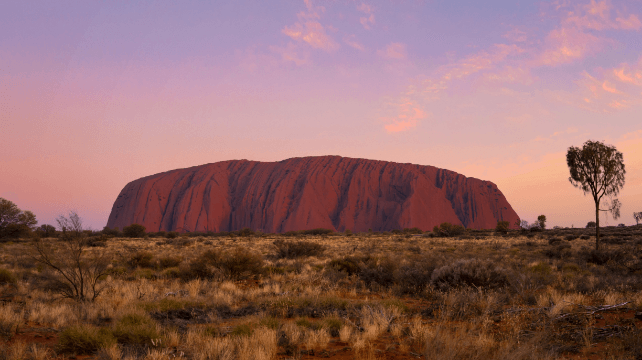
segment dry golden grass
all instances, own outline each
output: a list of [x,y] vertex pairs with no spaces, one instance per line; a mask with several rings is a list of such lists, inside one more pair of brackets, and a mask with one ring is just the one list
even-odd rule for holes
[[[642,310],[642,287],[636,285],[636,278],[642,283],[642,269],[630,271],[635,264],[629,259],[598,264],[587,261],[593,239],[563,241],[563,248],[549,244],[547,233],[533,236],[442,238],[370,235],[342,236],[305,236],[304,241],[322,245],[325,251],[310,257],[280,258],[274,244],[278,236],[239,238],[197,238],[174,243],[159,239],[108,239],[106,247],[88,248],[88,252],[101,252],[113,259],[110,274],[102,280],[107,289],[93,302],[77,302],[57,297],[41,280],[47,269],[32,266],[25,256],[30,246],[27,241],[0,244],[0,266],[17,275],[18,282],[10,287],[14,299],[0,307],[0,326],[7,351],[0,359],[23,358],[43,359],[54,356],[57,349],[10,339],[23,326],[50,327],[60,330],[79,324],[88,324],[110,334],[124,318],[135,314],[151,320],[157,337],[141,344],[126,343],[112,344],[98,350],[96,357],[102,359],[253,359],[297,358],[313,349],[315,353],[341,354],[334,344],[338,341],[349,344],[351,357],[361,359],[422,356],[427,359],[555,359],[574,354],[589,355],[598,341],[615,350],[625,359],[632,354],[622,343],[628,328],[607,338],[600,338],[605,325],[583,321],[562,323],[592,306],[627,304],[618,308],[631,312]],[[233,277],[209,267],[205,277],[193,277],[193,266],[207,250],[224,251],[241,248],[262,255],[262,273],[240,272]],[[450,288],[433,287],[431,276],[434,270],[467,259],[479,259],[491,263],[505,280],[489,282],[462,268],[451,268]],[[622,248],[632,254],[640,254],[641,243],[633,236],[626,244],[605,246],[614,251]],[[152,255],[145,267],[133,266],[132,257],[142,252]],[[477,276],[481,282],[465,285],[469,276]]]

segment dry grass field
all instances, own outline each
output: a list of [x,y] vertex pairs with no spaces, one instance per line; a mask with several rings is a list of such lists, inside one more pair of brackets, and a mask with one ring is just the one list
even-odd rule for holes
[[[37,262],[33,239],[0,243],[0,359],[317,359],[642,359],[642,227],[604,228],[604,250],[598,253],[593,251],[595,239],[587,229],[565,229],[497,235],[490,231],[468,231],[465,235],[447,238],[405,234],[367,234],[315,236],[181,237],[171,239],[150,237],[142,239],[91,237],[83,254],[85,261],[108,259],[105,274],[98,277],[97,285],[102,291],[92,302],[62,297],[70,287],[49,267]],[[44,239],[54,249],[63,245],[59,239]]]

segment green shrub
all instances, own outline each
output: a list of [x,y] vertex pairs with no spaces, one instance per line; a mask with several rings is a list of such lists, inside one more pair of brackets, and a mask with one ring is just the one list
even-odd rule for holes
[[9,270],[0,268],[0,285],[5,284],[16,284],[17,282],[15,275],[10,271]]
[[312,242],[306,241],[285,241],[280,239],[273,242],[277,249],[277,258],[289,258],[289,259],[301,257],[318,256],[322,254],[326,249],[324,245]]
[[156,325],[152,319],[144,315],[138,314],[129,314],[122,317],[115,325],[113,331],[113,335],[120,343],[144,345],[149,345],[153,339],[157,339],[160,338]]
[[143,226],[139,224],[132,224],[123,228],[123,235],[127,237],[134,238],[141,238],[145,236],[146,232],[146,228]]
[[423,231],[417,227],[412,227],[414,228],[404,228],[403,231],[404,234],[423,234]]
[[85,324],[71,326],[65,329],[59,335],[57,346],[57,351],[63,353],[87,354],[92,354],[102,348],[110,346],[116,343],[116,340],[109,329],[105,328],[99,328]]
[[175,231],[169,231],[171,232],[167,232],[165,236],[169,239],[174,239],[178,237],[179,233]]
[[264,317],[259,323],[259,325],[264,326],[271,329],[277,330],[280,326],[280,322],[278,318],[272,317]]
[[296,325],[302,327],[310,329],[315,327],[315,324],[311,322],[306,318],[300,318],[295,321],[295,323]]
[[161,277],[168,279],[180,278],[181,276],[181,272],[179,268],[177,267],[171,267],[166,269],[161,272]]
[[248,337],[252,335],[253,334],[253,330],[251,326],[247,324],[242,324],[235,326],[232,330],[229,335],[233,336],[244,337]]
[[433,227],[433,235],[441,237],[452,237],[461,235],[465,232],[465,228],[460,225],[454,225],[445,221],[438,226]]
[[320,228],[314,228],[316,229],[304,230],[299,232],[305,235],[328,235],[333,233],[334,232],[330,229]]
[[220,261],[222,269],[228,273],[233,278],[237,279],[260,274],[263,272],[263,259],[261,255],[243,247],[238,247],[231,252],[225,254],[227,255]]
[[508,278],[505,270],[495,265],[494,262],[474,259],[468,260],[459,260],[453,263],[441,267],[437,269],[432,273],[431,280],[432,285],[440,289],[445,290],[452,288],[466,287],[468,286],[480,288],[502,288],[508,284]]
[[222,273],[235,279],[239,279],[258,275],[263,273],[263,259],[261,255],[253,252],[243,247],[237,247],[236,249],[224,253],[217,250],[208,250],[196,259],[191,262],[183,274],[183,279],[196,278],[211,278]]
[[109,237],[118,237],[123,236],[123,233],[121,232],[116,228],[112,229],[106,226],[105,226],[102,231],[102,234]]
[[158,259],[158,264],[161,269],[164,269],[179,266],[182,261],[182,258],[178,256],[173,257],[171,256],[167,256]]
[[501,233],[505,234],[508,232],[510,225],[511,224],[507,221],[498,221],[496,226],[495,230],[497,233]]
[[154,256],[152,253],[143,251],[139,251],[133,255],[132,256],[129,261],[129,265],[135,268],[136,267],[149,268],[153,267],[152,261]]
[[360,270],[360,263],[365,259],[360,257],[352,256],[348,256],[338,259],[332,259],[328,265],[330,269],[334,269],[334,270],[347,273],[349,275],[357,274]]
[[245,237],[249,237],[255,235],[255,232],[251,229],[246,227],[242,229],[237,232],[238,236]]
[[339,336],[339,332],[343,324],[343,322],[340,318],[334,317],[329,317],[331,318],[326,318],[323,322],[323,327],[326,328],[332,337],[337,337]]
[[548,263],[544,262],[540,262],[535,265],[530,267],[529,270],[536,274],[541,275],[548,275],[552,272],[552,268],[551,267]]
[[133,277],[136,279],[155,279],[156,275],[154,274],[153,270],[149,269],[137,269],[137,270],[133,272]]

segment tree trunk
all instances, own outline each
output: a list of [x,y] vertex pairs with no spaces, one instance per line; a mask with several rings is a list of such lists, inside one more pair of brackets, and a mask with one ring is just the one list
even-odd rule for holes
[[599,235],[600,235],[599,231],[600,227],[599,220],[599,205],[596,201],[596,208],[595,212],[596,216],[596,242],[595,246],[596,251],[599,251]]

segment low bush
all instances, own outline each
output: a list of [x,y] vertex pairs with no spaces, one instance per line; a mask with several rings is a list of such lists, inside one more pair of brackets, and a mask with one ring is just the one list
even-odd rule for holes
[[164,269],[179,266],[183,259],[179,256],[174,256],[176,257],[170,256],[166,256],[158,259],[158,264],[159,268]]
[[404,228],[402,232],[405,234],[423,234],[423,231],[417,227],[412,227],[414,228]]
[[454,225],[445,221],[438,226],[433,227],[433,232],[434,236],[443,237],[450,237],[462,235],[465,231],[464,227],[460,225]]
[[5,305],[0,307],[0,337],[8,338],[9,339],[13,337],[17,331],[23,320],[22,312],[17,312],[13,306]]
[[116,324],[112,332],[114,337],[118,340],[119,343],[145,345],[150,345],[154,339],[160,338],[156,325],[152,319],[144,315],[138,314],[127,314],[120,319]]
[[222,259],[221,264],[222,269],[228,273],[233,278],[238,279],[261,274],[263,271],[263,259],[261,255],[253,252],[246,248],[242,247],[238,247],[230,252],[226,253],[226,256]]
[[344,258],[334,259],[329,262],[328,267],[334,270],[345,273],[349,275],[357,274],[360,270],[360,263],[369,259],[368,257],[345,256]]
[[141,238],[145,236],[146,232],[146,228],[143,226],[139,224],[132,224],[123,228],[123,235],[130,238]]
[[561,239],[560,242],[554,244],[558,244],[550,248],[545,250],[544,253],[547,257],[556,259],[569,258],[572,256],[571,245],[567,242],[561,242]]
[[92,354],[101,349],[115,344],[116,340],[111,331],[106,328],[99,328],[85,324],[80,324],[69,327],[60,332],[57,345],[57,351],[63,353],[85,354],[86,355]]
[[101,232],[104,235],[110,237],[119,237],[123,236],[123,233],[119,230],[116,228],[112,229],[108,227],[105,226]]
[[264,269],[262,256],[243,247],[237,247],[236,249],[227,252],[223,252],[216,250],[207,250],[185,268],[183,268],[182,277],[186,280],[194,278],[212,278],[224,275],[234,279],[241,279],[262,274]]
[[179,233],[175,231],[170,231],[165,234],[165,237],[169,239],[174,239],[178,237]]
[[508,282],[507,272],[490,261],[474,259],[468,260],[459,260],[451,264],[440,267],[433,272],[431,278],[431,284],[437,288],[444,290],[461,287],[472,286],[479,288],[500,288],[506,286]]
[[507,221],[498,221],[495,230],[498,233],[507,234],[510,227],[510,223]]
[[153,267],[152,261],[154,257],[152,253],[144,251],[140,251],[132,255],[128,263],[133,268],[139,267],[144,268],[149,268]]
[[251,229],[247,227],[237,231],[236,234],[241,237],[247,237],[254,236],[255,234],[255,232]]
[[330,229],[321,228],[317,228],[315,229],[303,230],[299,232],[305,235],[329,235],[333,233],[334,232]]
[[378,258],[370,257],[361,263],[358,274],[360,279],[367,285],[371,287],[375,284],[384,287],[389,287],[395,284],[395,273],[398,268],[398,261],[389,257]]
[[559,237],[553,236],[548,239],[548,243],[551,245],[556,245],[561,243],[562,241],[563,240]]
[[569,234],[564,237],[564,239],[568,241],[572,241],[578,239],[579,237],[579,235],[575,234]]
[[0,268],[0,285],[7,284],[16,284],[17,282],[15,275],[10,271],[9,270]]
[[306,241],[291,241],[277,240],[273,243],[277,249],[276,258],[287,258],[289,259],[301,257],[318,256],[322,254],[326,249],[324,245],[312,242]]
[[582,254],[586,262],[591,263],[598,265],[602,265],[606,264],[611,261],[616,262],[624,260],[628,256],[621,250],[612,250],[604,249],[597,251],[593,249],[589,251]]

